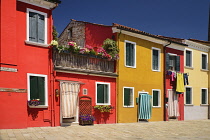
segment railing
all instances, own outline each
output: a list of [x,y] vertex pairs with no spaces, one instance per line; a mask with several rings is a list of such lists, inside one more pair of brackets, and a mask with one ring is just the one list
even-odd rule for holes
[[115,61],[111,60],[112,61],[106,60],[108,59],[99,58],[87,55],[83,55],[68,53],[60,53],[56,50],[53,50],[53,60],[55,69],[64,70],[69,71],[67,70],[76,71],[81,71],[91,73],[91,72],[96,73],[114,73],[116,76],[115,71]]

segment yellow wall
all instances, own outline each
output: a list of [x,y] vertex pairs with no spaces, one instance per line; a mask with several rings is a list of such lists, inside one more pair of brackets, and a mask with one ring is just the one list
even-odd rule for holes
[[201,52],[205,53],[205,52],[198,50],[190,48],[186,48],[192,50],[193,54],[193,68],[188,68],[185,66],[184,72],[187,73],[189,73],[189,85],[185,85],[191,87],[192,87],[193,93],[193,105],[196,106],[200,106],[201,102],[201,88],[208,88],[208,71],[201,70]]
[[[148,121],[163,121],[164,116],[163,109],[164,105],[163,104],[164,95],[163,64],[164,57],[163,54],[163,49],[162,45],[154,43],[144,40],[126,35],[122,34],[121,33],[118,39],[118,45],[120,49],[119,57],[120,55],[120,57],[117,69],[119,76],[117,80],[117,86],[118,94],[117,98],[118,108],[118,115],[117,119],[119,124],[120,123],[137,122],[137,113],[138,107],[136,103],[136,99],[138,96],[138,92],[141,91],[149,92],[150,95],[152,95],[152,89],[160,89],[161,91],[161,107],[159,108],[152,108],[152,118]],[[124,45],[125,40],[131,41],[136,43],[136,68],[131,68],[125,67],[125,59],[124,52],[125,54]],[[126,87],[134,87],[134,107],[129,108],[125,107],[123,107],[123,89],[124,85]],[[152,47],[160,48],[161,50],[161,64],[160,66],[161,68],[160,72],[156,72],[152,71]]]

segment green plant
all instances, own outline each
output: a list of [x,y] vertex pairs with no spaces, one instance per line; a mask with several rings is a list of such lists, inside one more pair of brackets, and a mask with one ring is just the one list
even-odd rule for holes
[[119,55],[118,57],[119,52],[118,45],[117,47],[116,41],[113,40],[108,38],[105,40],[104,39],[103,46],[102,46],[106,52],[110,55],[111,55],[112,59],[118,59]]
[[57,38],[58,34],[58,31],[57,33],[56,28],[57,27],[53,26],[53,30],[52,34],[53,36],[53,40],[59,41],[58,40],[58,36]]
[[109,105],[97,105],[93,107],[95,108],[93,109],[96,109],[103,113],[104,112],[111,112],[111,111],[113,108],[113,106]]

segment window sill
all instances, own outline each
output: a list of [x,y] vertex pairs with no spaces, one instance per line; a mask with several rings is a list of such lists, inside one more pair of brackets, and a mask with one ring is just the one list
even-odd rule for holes
[[185,106],[195,106],[192,104],[185,104]]
[[112,104],[108,104],[96,103],[96,105],[110,105]]
[[30,109],[31,108],[48,108],[48,106],[44,105],[32,106],[28,105]]
[[200,106],[208,106],[210,104],[200,104]]
[[125,67],[130,68],[136,68],[136,66],[129,66],[125,65]]
[[134,106],[122,106],[125,108],[134,108]]
[[26,40],[25,41],[26,44],[37,46],[40,47],[48,47],[50,45],[47,44],[39,43]]
[[186,66],[185,67],[185,68],[190,69],[194,69],[194,67]]
[[208,72],[210,70],[206,69],[201,69],[201,71]]
[[161,108],[161,106],[153,106],[153,108]]
[[152,69],[153,72],[160,72],[160,70],[154,70]]

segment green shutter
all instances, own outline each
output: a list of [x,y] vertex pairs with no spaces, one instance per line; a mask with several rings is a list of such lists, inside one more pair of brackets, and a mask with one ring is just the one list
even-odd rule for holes
[[206,89],[202,89],[202,104],[207,104],[206,100],[207,96],[206,97],[207,92],[206,94]]
[[202,69],[207,69],[207,60],[206,55],[202,54]]
[[186,88],[186,104],[191,104],[191,97],[192,99],[191,95],[192,97],[191,92],[191,88]]
[[130,49],[129,44],[131,43],[126,43],[126,65],[128,66],[132,65],[130,63],[130,50],[129,47]]
[[166,57],[165,61],[166,65],[166,70],[169,70],[170,68],[169,64],[170,66],[170,61],[169,56],[171,56],[167,53],[165,57]]
[[175,70],[178,71],[180,71],[180,56],[176,56],[175,66]]
[[108,89],[108,85],[103,85],[104,87],[104,103],[108,103],[109,99],[109,95],[107,94],[109,94]]
[[191,66],[191,61],[192,63],[191,56],[191,51],[187,51],[186,49],[186,66],[192,67]]
[[134,54],[135,56],[134,51],[134,45],[132,44],[130,44],[130,66],[134,66],[134,59],[135,57]]
[[29,41],[32,41],[37,42],[37,14],[32,12],[29,12]]
[[38,94],[40,101],[40,105],[45,105],[45,78],[43,77],[37,77],[38,81],[38,85],[37,83],[38,87],[37,85],[38,90]]
[[124,106],[129,106],[130,104],[130,89],[126,88],[124,88]]
[[38,78],[35,76],[30,76],[30,100],[35,99],[39,99],[38,92],[39,92],[37,87],[38,87],[37,83],[38,85]]
[[104,103],[104,86],[101,84],[97,84],[97,103]]
[[133,52],[135,52],[134,48],[135,49],[133,44],[129,43],[126,43],[126,66],[134,66],[135,60],[135,53]]
[[45,32],[45,19],[44,15],[42,15],[38,14],[38,23],[37,21],[38,25],[37,24],[38,28],[38,37],[37,35],[38,39],[39,44],[40,43],[44,43],[45,34],[44,36]]
[[152,53],[153,52],[152,56],[153,54],[152,58],[153,58],[152,62],[154,62],[152,64],[153,70],[158,70],[159,69],[158,64],[159,66],[158,61],[158,54],[159,56],[158,52],[160,51],[156,50],[153,49]]
[[159,92],[157,91],[153,91],[153,106],[158,106],[159,105],[158,101],[159,99],[158,95],[159,97]]

